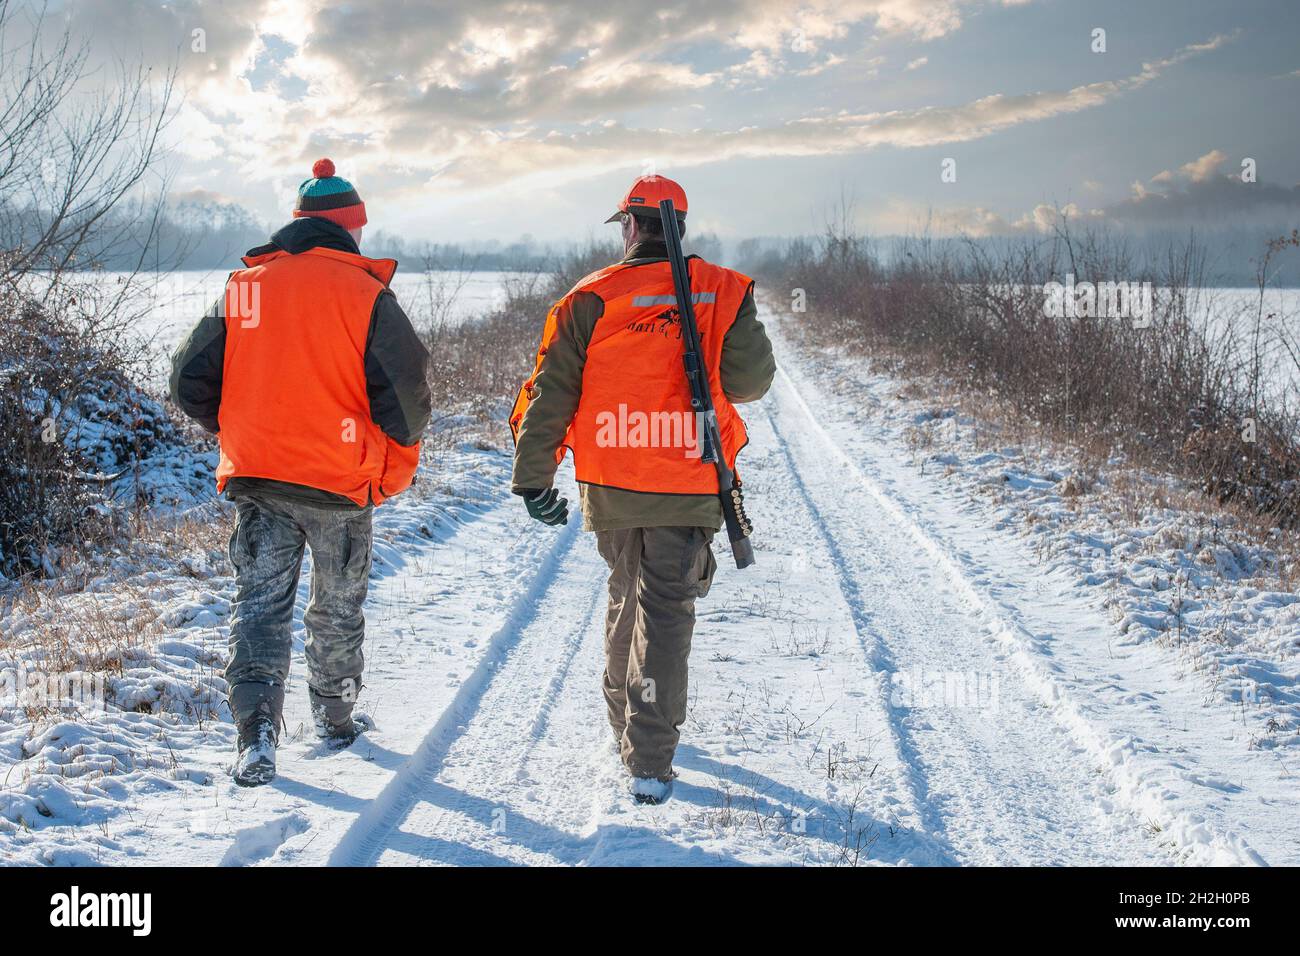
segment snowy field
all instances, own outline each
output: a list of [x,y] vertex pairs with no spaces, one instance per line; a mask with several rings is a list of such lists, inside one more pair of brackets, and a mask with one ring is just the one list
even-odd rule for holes
[[1038,449],[981,446],[975,426],[848,356],[800,356],[769,313],[781,368],[770,396],[746,410],[752,442],[742,459],[758,565],[738,573],[720,542],[718,580],[699,608],[675,797],[662,807],[636,807],[625,794],[600,692],[605,567],[575,521],[559,531],[531,522],[508,490],[509,459],[501,452],[461,447],[414,493],[378,511],[362,705],[378,726],[345,752],[330,754],[309,735],[300,620],[309,582],[300,587],[280,775],[268,788],[241,791],[227,777],[234,740],[221,681],[232,584],[222,551],[186,555],[177,568],[151,571],[0,621],[5,667],[21,660],[33,628],[52,617],[127,619],[147,602],[160,625],[149,645],[130,648],[108,679],[109,712],[30,725],[20,709],[0,701],[0,862],[48,864],[692,864],[943,865],[962,864],[1300,865],[1300,598],[1265,586],[1268,555],[1180,513],[1153,513],[1127,524],[1070,492],[1071,466]]
[[[156,357],[162,359],[169,355],[224,290],[228,271],[202,271],[187,270],[164,274],[148,274],[136,280],[139,290],[132,301],[132,310],[143,316],[138,331]],[[479,317],[499,307],[504,299],[506,283],[512,280],[527,281],[528,274],[497,272],[438,272],[426,274],[413,268],[406,270],[400,264],[391,286],[403,306],[417,323],[433,314],[453,324]],[[166,385],[166,362],[159,360],[155,365],[154,386]],[[111,283],[121,277],[106,272],[104,282]]]
[[1226,336],[1238,344],[1236,355],[1245,368],[1251,360],[1255,318],[1260,314],[1260,348],[1263,381],[1277,392],[1300,390],[1300,288],[1267,288],[1262,297],[1257,289],[1229,288],[1208,288],[1196,291],[1192,313],[1209,318],[1211,330]]
[[[167,357],[222,292],[228,272],[181,271],[164,275],[145,275],[134,308],[144,316],[138,331],[156,357]],[[495,272],[421,272],[399,268],[391,287],[414,320],[434,314],[454,324],[480,316],[502,305],[506,282],[528,282],[530,274]],[[1300,289],[1269,289],[1263,300],[1262,354],[1265,380],[1277,387],[1300,389],[1300,352],[1294,358],[1283,345],[1277,331],[1284,330],[1294,349],[1300,345]],[[1212,318],[1212,327],[1240,342],[1239,360],[1249,362],[1252,324],[1261,302],[1257,290],[1234,288],[1201,289],[1194,303],[1195,313]],[[158,362],[154,386],[165,384],[165,362]],[[111,282],[117,277],[109,273],[104,281]]]

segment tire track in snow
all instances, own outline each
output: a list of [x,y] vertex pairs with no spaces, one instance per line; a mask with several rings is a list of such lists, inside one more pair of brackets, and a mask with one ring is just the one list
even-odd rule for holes
[[450,705],[442,713],[416,749],[374,800],[370,801],[338,842],[328,859],[328,865],[357,866],[370,864],[381,852],[384,839],[405,817],[420,799],[420,789],[434,781],[447,754],[457,738],[463,732],[511,649],[519,643],[536,614],[538,605],[573,547],[578,534],[578,523],[572,520],[559,533],[547,554],[537,566],[526,590],[513,601],[501,625],[488,640],[487,647],[475,668],[460,686]]
[[877,705],[891,717],[889,722],[893,733],[894,756],[899,766],[904,768],[912,810],[929,830],[930,848],[943,864],[956,865],[953,849],[944,832],[944,820],[928,802],[928,784],[911,757],[917,749],[906,727],[892,719],[888,687],[883,677],[896,671],[892,656],[875,631],[858,582],[850,571],[850,562],[830,529],[830,524],[817,504],[794,459],[790,444],[783,432],[772,403],[764,405],[769,426],[775,437],[788,474],[799,494],[802,504],[812,518],[822,543],[834,565],[838,586],[853,623],[854,633],[868,680],[877,688]]
[[[581,864],[591,850],[581,831],[590,828],[589,798],[585,788],[574,785],[580,777],[553,774],[538,781],[528,771],[537,746],[547,737],[554,709],[561,700],[575,659],[583,652],[594,661],[599,653],[604,592],[603,565],[593,554],[574,553],[567,559],[537,607],[533,625],[505,661],[466,726],[446,752],[437,774],[376,860],[448,864]],[[598,687],[593,681],[581,696],[593,719],[556,731],[565,743],[566,769],[571,771],[593,747],[580,746],[584,738],[603,736],[597,704]]]
[[929,554],[912,551],[899,518],[862,493],[852,474],[843,477],[844,456],[832,454],[825,438],[815,429],[816,419],[784,373],[776,389],[778,413],[774,425],[793,462],[796,447],[801,454],[804,489],[818,515],[858,625],[876,644],[875,661],[890,674],[895,692],[910,690],[918,696],[936,680],[945,688],[950,675],[959,675],[964,692],[972,674],[988,687],[996,680],[999,692],[995,699],[944,699],[938,703],[904,697],[884,704],[922,806],[922,814],[939,842],[951,848],[952,862],[981,864],[1151,862],[1165,859],[1138,832],[1139,821],[1107,817],[1099,803],[1084,796],[1092,789],[1087,774],[1066,769],[1077,765],[1077,749],[1055,725],[1038,722],[1038,703],[1012,672],[1008,681],[998,673],[1005,666]]
[[807,402],[794,378],[783,366],[778,369],[779,384],[808,423],[808,434],[920,549],[958,599],[975,614],[987,634],[1005,651],[1029,690],[1036,695],[1058,725],[1114,782],[1114,797],[1131,815],[1150,822],[1161,832],[1170,835],[1192,862],[1215,864],[1228,863],[1262,865],[1264,860],[1236,834],[1219,831],[1200,819],[1188,820],[1168,812],[1162,785],[1154,779],[1130,741],[1119,739],[1096,726],[1057,678],[1050,663],[1044,659],[1041,641],[1021,622],[1017,613],[987,594],[951,556],[944,541],[867,474],[829,435]]

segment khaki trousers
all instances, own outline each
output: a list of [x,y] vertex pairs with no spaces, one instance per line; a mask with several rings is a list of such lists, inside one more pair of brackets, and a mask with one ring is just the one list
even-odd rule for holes
[[646,527],[597,532],[597,549],[610,568],[605,644],[606,663],[603,684],[609,719],[619,743],[623,762],[633,775],[669,779],[681,724],[686,719],[688,662],[695,616],[695,599],[706,595],[717,567],[710,546],[715,531],[700,527]]

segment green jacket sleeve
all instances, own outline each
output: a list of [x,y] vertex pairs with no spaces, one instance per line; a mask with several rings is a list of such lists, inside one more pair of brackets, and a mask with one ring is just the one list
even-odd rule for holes
[[517,438],[512,475],[512,489],[516,494],[525,489],[544,489],[552,485],[557,468],[556,453],[578,408],[586,359],[586,350],[597,321],[603,313],[604,304],[600,297],[591,292],[579,292],[558,307],[555,336],[544,356],[534,381],[536,392],[522,420]]
[[737,404],[755,401],[763,397],[771,386],[775,374],[776,366],[771,344],[761,323],[751,287],[744,299],[734,322],[724,338],[720,366],[722,390],[729,400]]

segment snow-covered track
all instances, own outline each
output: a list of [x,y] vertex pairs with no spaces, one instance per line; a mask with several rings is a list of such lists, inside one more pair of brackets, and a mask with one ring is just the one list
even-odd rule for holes
[[[1072,740],[1092,765],[1109,779],[1101,806],[1113,805],[1144,825],[1184,863],[1219,865],[1261,865],[1266,861],[1237,834],[1214,824],[1201,815],[1184,812],[1172,807],[1160,769],[1148,764],[1132,740],[1108,730],[1090,716],[1088,704],[1067,687],[1047,645],[1052,636],[1038,637],[1022,622],[1022,611],[1012,603],[996,599],[976,581],[977,573],[953,556],[961,552],[931,527],[921,513],[892,496],[827,432],[803,393],[812,387],[796,369],[793,374],[783,365],[778,371],[777,389],[782,402],[798,410],[807,439],[832,463],[846,493],[865,494],[892,522],[891,532],[904,534],[942,577],[944,585],[969,610],[1015,668],[1024,687],[1036,696],[1044,711]],[[950,642],[954,635],[935,632],[935,642]]]
[[451,704],[431,727],[416,751],[397,772],[378,796],[371,801],[340,840],[329,857],[329,864],[359,866],[372,862],[381,849],[386,837],[421,797],[421,789],[431,785],[449,748],[476,709],[484,693],[512,648],[523,638],[536,613],[538,603],[554,579],[565,558],[572,550],[577,534],[577,523],[571,523],[560,530],[552,547],[532,570],[530,584],[509,609],[504,622],[492,635],[478,664],[461,685]]

